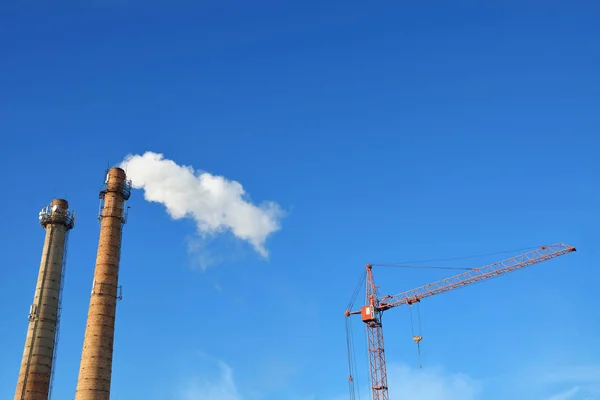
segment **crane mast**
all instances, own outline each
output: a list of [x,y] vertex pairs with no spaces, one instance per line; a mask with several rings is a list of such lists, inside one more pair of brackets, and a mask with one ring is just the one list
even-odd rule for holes
[[346,310],[345,315],[361,314],[361,318],[366,326],[370,367],[370,377],[373,400],[389,400],[382,322],[382,316],[383,312],[392,308],[403,305],[411,305],[425,298],[489,279],[576,251],[575,247],[560,243],[547,246],[542,246],[532,251],[481,267],[410,290],[392,296],[388,295],[380,298],[373,277],[371,264],[366,264],[366,305],[357,311]]
[[370,372],[372,384],[373,400],[388,400],[387,374],[385,358],[383,333],[381,317],[381,312],[379,309],[377,289],[374,282],[372,272],[372,266],[367,264],[366,287],[366,295],[367,305],[361,309],[362,319],[366,324],[367,330],[368,348],[370,363]]

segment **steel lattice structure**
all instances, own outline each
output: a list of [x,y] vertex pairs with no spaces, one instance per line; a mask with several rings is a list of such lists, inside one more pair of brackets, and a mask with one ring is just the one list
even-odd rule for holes
[[542,246],[535,250],[478,268],[474,268],[466,272],[391,296],[386,296],[379,298],[373,276],[371,263],[366,265],[366,305],[357,311],[346,310],[345,315],[361,314],[362,320],[366,324],[370,367],[370,377],[373,400],[389,400],[383,333],[381,317],[383,312],[392,308],[403,305],[411,305],[425,298],[489,279],[576,251],[575,247],[560,243],[547,246]]

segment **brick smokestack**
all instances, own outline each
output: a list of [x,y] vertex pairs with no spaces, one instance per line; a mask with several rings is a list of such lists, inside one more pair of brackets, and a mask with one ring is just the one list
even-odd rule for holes
[[69,232],[74,226],[74,217],[69,210],[68,201],[61,199],[53,199],[49,206],[44,208],[39,214],[39,221],[46,231],[44,244],[33,304],[30,306],[29,322],[23,355],[14,400],[48,400],[51,388],[60,314],[62,288],[66,264],[66,254]]
[[86,328],[76,392],[75,400],[109,400],[110,396],[116,305],[117,300],[120,299],[120,288],[118,284],[118,278],[122,232],[122,226],[126,221],[126,215],[125,202],[130,198],[131,184],[127,179],[124,170],[120,168],[113,168],[108,171],[105,184],[99,195],[102,201],[99,218],[101,222],[100,235]]

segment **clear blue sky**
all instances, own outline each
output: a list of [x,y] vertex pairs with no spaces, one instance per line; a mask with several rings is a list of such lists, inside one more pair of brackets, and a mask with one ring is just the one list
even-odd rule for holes
[[[5,228],[0,231],[2,257],[0,345],[0,399],[13,398],[44,237],[36,213],[54,197],[66,197],[79,218],[70,239],[54,400],[72,399],[75,390],[98,239],[98,193],[107,164],[117,164],[129,153],[158,152],[173,161],[241,182],[253,201],[273,200],[287,211],[280,230],[267,239],[268,261],[226,234],[211,240],[211,253],[222,261],[202,272],[187,245],[195,230],[192,220],[173,221],[160,204],[146,202],[139,189],[132,194],[129,223],[125,226],[120,279],[125,298],[118,304],[112,398],[159,400],[343,399],[348,391],[343,309],[366,262],[418,260],[479,254],[564,241],[580,251],[495,280],[431,298],[421,304],[423,370],[419,372],[406,309],[386,313],[385,330],[391,384],[397,393],[424,399],[600,399],[600,366],[598,301],[600,130],[598,103],[600,92],[600,6],[594,1],[422,2],[282,1],[219,2],[108,0],[48,2],[7,0],[0,5],[0,120]],[[385,292],[399,292],[447,275],[448,271],[376,270]],[[362,383],[368,377],[360,322],[355,320]],[[451,262],[447,265],[474,267],[502,256]]]

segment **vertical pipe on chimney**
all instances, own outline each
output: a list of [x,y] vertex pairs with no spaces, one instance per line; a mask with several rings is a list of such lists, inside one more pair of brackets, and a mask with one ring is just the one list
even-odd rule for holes
[[74,217],[69,210],[68,202],[63,199],[53,199],[49,206],[44,208],[39,214],[39,221],[46,231],[45,239],[33,303],[30,308],[29,323],[21,365],[14,400],[48,400],[50,390],[53,365],[60,313],[60,302],[64,273],[67,241],[69,232],[74,226]]
[[107,173],[105,185],[99,194],[103,203],[99,217],[101,222],[99,243],[98,248],[82,354],[76,392],[75,400],[109,400],[110,393],[116,308],[116,302],[119,297],[118,277],[122,232],[122,226],[126,221],[126,214],[125,203],[130,197],[131,186],[124,171],[120,168],[111,168]]

